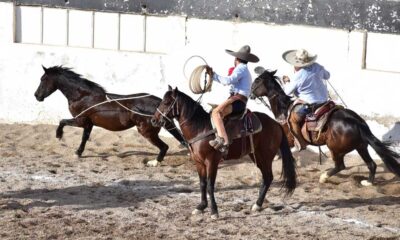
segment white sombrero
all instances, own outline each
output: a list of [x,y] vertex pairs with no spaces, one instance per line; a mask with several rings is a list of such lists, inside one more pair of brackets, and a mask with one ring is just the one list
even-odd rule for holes
[[249,62],[258,62],[259,60],[259,58],[255,55],[251,53],[250,54],[251,50],[250,46],[246,45],[241,48],[240,48],[238,52],[235,52],[231,50],[225,50],[226,52],[227,53],[240,59]]
[[282,56],[283,59],[290,64],[296,67],[304,67],[308,66],[312,64],[316,61],[317,57],[317,55],[313,55],[308,52],[308,51],[304,49],[300,49],[298,50],[290,50],[283,53]]

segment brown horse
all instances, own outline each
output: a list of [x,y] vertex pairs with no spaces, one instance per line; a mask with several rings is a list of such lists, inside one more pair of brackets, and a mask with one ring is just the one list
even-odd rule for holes
[[[81,144],[75,153],[80,157],[84,151],[85,145],[91,133],[93,126],[98,126],[111,131],[119,131],[128,129],[137,126],[138,132],[160,150],[156,160],[151,161],[150,164],[154,165],[162,161],[168,149],[168,145],[161,140],[158,135],[160,127],[153,127],[150,120],[161,100],[160,98],[149,94],[141,93],[129,95],[120,95],[108,93],[99,85],[84,78],[67,68],[56,66],[49,68],[43,67],[45,73],[43,75],[39,86],[34,95],[38,101],[42,101],[47,97],[59,89],[68,100],[69,109],[74,118],[61,120],[56,131],[56,137],[61,139],[63,135],[63,129],[65,125],[84,128]],[[176,128],[173,122],[169,122],[165,127],[181,144],[187,145],[180,133]],[[111,99],[124,99],[115,101]]]
[[[218,218],[218,212],[214,196],[214,186],[219,163],[223,157],[221,152],[216,150],[209,145],[209,141],[216,136],[213,134],[207,134],[212,128],[209,114],[202,108],[200,104],[181,92],[176,87],[173,91],[170,86],[154,116],[153,123],[157,125],[161,125],[170,119],[174,118],[178,120],[184,136],[190,143],[189,147],[192,159],[195,161],[200,180],[201,202],[192,213],[195,214],[202,213],[208,204],[207,199],[207,190],[210,197],[212,218]],[[258,199],[251,209],[254,211],[259,211],[263,203],[267,191],[273,179],[272,166],[273,159],[279,149],[282,151],[282,173],[287,194],[292,193],[296,187],[296,180],[295,161],[292,155],[281,126],[275,121],[265,114],[256,112],[255,113],[262,123],[262,131],[253,135],[255,153],[251,155],[250,138],[246,138],[246,144],[242,144],[242,139],[237,139],[230,145],[226,159],[237,159],[245,155],[249,155],[252,160],[262,172],[263,181],[260,187]],[[241,151],[243,145],[246,146],[244,152]]]
[[[351,151],[356,150],[367,165],[370,172],[368,180],[361,181],[361,185],[368,186],[373,184],[377,165],[372,159],[368,151],[368,145],[370,145],[382,159],[388,169],[400,177],[400,165],[396,158],[399,158],[399,154],[389,149],[387,144],[382,142],[373,135],[365,121],[357,114],[349,109],[337,109],[330,116],[323,131],[317,141],[308,144],[316,146],[326,145],[329,149],[336,166],[332,169],[323,173],[320,178],[320,182],[324,183],[328,178],[345,169],[344,160],[344,156]],[[276,71],[271,72],[257,67],[256,71],[259,75],[252,84],[252,98],[266,96],[270,103],[272,111],[276,119],[283,120],[287,119],[289,108],[293,102],[290,97],[285,94],[279,82],[279,80],[275,75]],[[289,131],[286,133],[292,135]]]

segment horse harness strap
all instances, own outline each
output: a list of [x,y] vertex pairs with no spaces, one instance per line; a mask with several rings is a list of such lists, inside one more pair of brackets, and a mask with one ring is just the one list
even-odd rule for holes
[[213,130],[210,130],[204,133],[200,134],[193,138],[189,140],[188,139],[188,144],[190,144],[190,145],[209,136],[216,133],[216,129],[211,129]]

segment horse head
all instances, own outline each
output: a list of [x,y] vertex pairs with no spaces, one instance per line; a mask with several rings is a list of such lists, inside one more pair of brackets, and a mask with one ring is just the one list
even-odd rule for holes
[[42,66],[44,73],[41,78],[40,83],[34,95],[38,101],[42,101],[47,97],[57,90],[57,87],[55,78],[54,74],[50,74],[49,69]]
[[277,92],[279,88],[281,88],[278,82],[276,81],[278,80],[275,74],[277,70],[271,72],[259,66],[254,69],[255,72],[258,76],[254,81],[251,87],[251,93],[250,98],[253,99],[264,96],[269,96],[275,94],[276,90]]
[[177,98],[178,88],[172,89],[172,87],[168,85],[168,91],[166,92],[155,113],[151,120],[151,123],[155,126],[162,126],[167,122],[165,121],[172,122],[174,121],[172,119],[178,116],[178,111],[176,101],[177,103]]

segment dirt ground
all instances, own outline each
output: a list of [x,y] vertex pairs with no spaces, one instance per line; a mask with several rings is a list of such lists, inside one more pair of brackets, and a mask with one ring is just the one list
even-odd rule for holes
[[56,126],[42,125],[0,124],[0,239],[297,239],[400,239],[400,180],[385,169],[381,161],[377,160],[378,167],[376,185],[369,187],[362,187],[359,182],[367,177],[368,171],[361,159],[355,156],[346,158],[347,169],[323,185],[318,182],[320,173],[334,165],[331,159],[324,160],[321,166],[318,162],[318,155],[308,151],[295,155],[298,167],[299,186],[291,197],[283,198],[284,194],[280,190],[280,160],[274,161],[275,180],[268,193],[262,211],[254,213],[249,210],[257,198],[260,172],[248,158],[220,163],[216,188],[216,198],[220,213],[219,220],[211,220],[209,209],[202,215],[191,216],[191,212],[200,201],[198,176],[186,150],[179,148],[178,142],[171,138],[163,138],[171,148],[161,166],[153,168],[145,166],[144,162],[156,158],[157,149],[152,146],[134,130],[115,133],[100,129],[94,129],[82,158],[75,158],[74,153],[80,142],[82,129],[66,127],[64,137],[60,142],[55,137]]

